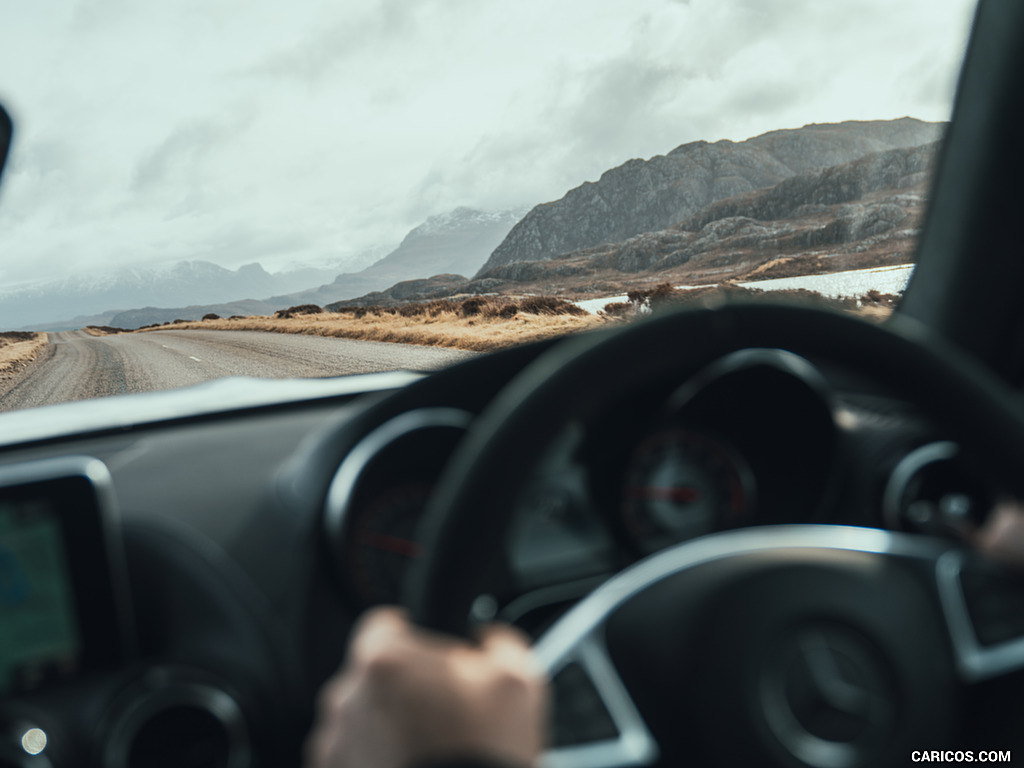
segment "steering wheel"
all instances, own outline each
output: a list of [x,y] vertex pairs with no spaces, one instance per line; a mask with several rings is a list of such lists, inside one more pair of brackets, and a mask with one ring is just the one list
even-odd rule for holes
[[[559,732],[544,761],[551,766],[671,765],[800,765],[826,768],[904,764],[914,750],[963,747],[958,708],[966,685],[1024,669],[1024,631],[991,641],[973,619],[964,584],[970,557],[952,541],[873,529],[812,525],[734,530],[701,537],[652,555],[607,581],[558,620],[536,644],[535,651],[554,681],[556,713],[568,711],[587,728]],[[934,339],[926,329],[898,316],[881,326],[827,310],[770,304],[735,304],[656,316],[631,326],[567,340],[542,356],[506,386],[473,426],[450,463],[427,509],[423,531],[426,554],[410,578],[407,603],[419,625],[465,636],[472,602],[511,522],[517,489],[565,422],[591,418],[632,384],[672,375],[680,381],[727,353],[749,348],[784,348],[802,356],[829,358],[865,373],[920,406],[1009,492],[1024,495],[1024,417],[1009,390],[961,352]]]

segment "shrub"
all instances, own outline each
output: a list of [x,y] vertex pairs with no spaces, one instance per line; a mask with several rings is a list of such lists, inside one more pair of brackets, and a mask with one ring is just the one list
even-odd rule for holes
[[[128,329],[118,327],[89,325],[85,329],[94,329],[107,334],[116,334],[128,332]],[[156,327],[160,324],[155,323],[142,327]],[[0,334],[0,336],[10,335],[12,334]],[[29,338],[35,334],[29,333]]]
[[463,317],[470,317],[480,314],[483,309],[488,303],[487,299],[483,297],[473,297],[462,301],[458,308],[459,315]]
[[426,314],[426,308],[425,304],[415,303],[400,306],[397,311],[400,316],[405,317],[411,317]]
[[275,311],[274,318],[291,318],[300,315],[319,314],[324,312],[324,309],[314,304],[305,304],[290,307],[286,309]]
[[656,310],[665,307],[680,303],[685,300],[678,294],[685,293],[678,291],[668,282],[657,284],[648,295],[647,300],[652,310]]
[[492,316],[504,319],[510,319],[518,314],[519,308],[515,303],[505,303],[497,306],[492,306],[489,311]]
[[215,313],[206,313],[202,318],[203,321],[212,320],[218,320],[222,318]]
[[580,316],[588,314],[586,310],[561,298],[546,296],[535,296],[521,300],[519,304],[520,311],[531,314],[546,315],[567,315]]
[[442,314],[452,312],[456,306],[451,300],[443,299],[437,299],[430,302],[424,306],[426,313],[433,317],[437,317]]
[[873,288],[861,297],[861,305],[871,305],[883,307],[895,307],[900,298],[898,294],[884,293]]
[[624,318],[634,313],[634,305],[629,302],[612,302],[607,304],[603,307],[602,311],[606,316],[614,318]]

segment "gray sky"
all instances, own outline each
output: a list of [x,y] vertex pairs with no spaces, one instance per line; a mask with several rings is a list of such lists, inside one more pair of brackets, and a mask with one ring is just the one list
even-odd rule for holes
[[370,248],[391,245],[426,217],[462,205],[497,210],[545,202],[631,158],[662,154],[689,140],[745,139],[769,130],[850,119],[947,118],[973,5],[971,0],[350,0],[331,3],[297,0],[42,0],[8,5],[0,33],[0,98],[16,119],[16,141],[0,197],[0,286],[103,267],[205,258],[231,268],[258,260],[272,271],[293,264],[341,264]]

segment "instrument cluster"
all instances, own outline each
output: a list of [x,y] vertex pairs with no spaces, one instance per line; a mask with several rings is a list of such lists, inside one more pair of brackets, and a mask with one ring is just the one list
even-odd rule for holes
[[[714,531],[750,525],[813,521],[827,503],[839,450],[840,434],[833,416],[835,405],[826,381],[810,362],[782,350],[752,349],[726,356],[667,394],[615,403],[590,423],[567,423],[556,441],[546,447],[534,473],[524,480],[516,503],[518,510],[506,547],[501,603],[532,590],[605,576],[654,551]],[[351,450],[337,471],[328,496],[324,518],[331,563],[345,590],[361,605],[398,601],[410,563],[423,554],[418,525],[432,489],[473,418],[471,412],[450,408],[425,408],[404,413],[373,429]]]

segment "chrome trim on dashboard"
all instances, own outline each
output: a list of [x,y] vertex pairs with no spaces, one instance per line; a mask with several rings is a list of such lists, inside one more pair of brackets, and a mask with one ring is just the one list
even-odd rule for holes
[[900,508],[903,494],[908,484],[915,474],[925,467],[936,462],[954,458],[960,452],[957,444],[950,441],[940,441],[926,444],[915,449],[902,458],[890,474],[883,493],[882,508],[885,525],[894,530],[904,529]]
[[0,413],[0,447],[154,423],[235,411],[402,388],[422,378],[426,374],[409,371],[391,371],[380,373],[357,374],[334,378],[284,379],[265,379],[242,377],[228,377],[178,389],[111,396]]

